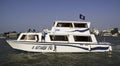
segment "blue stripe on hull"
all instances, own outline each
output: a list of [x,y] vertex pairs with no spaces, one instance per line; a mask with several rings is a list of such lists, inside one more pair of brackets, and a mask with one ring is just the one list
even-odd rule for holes
[[91,50],[106,50],[110,47],[93,47],[95,48],[91,48]]
[[79,48],[86,50],[90,50],[88,48],[82,47],[71,45],[57,45],[60,46],[67,46]]
[[[94,50],[108,50],[110,48],[108,47],[95,47],[90,49],[91,51]],[[68,46],[78,48],[86,50],[89,50],[89,48],[82,47],[78,46],[70,45],[56,45],[59,46]]]

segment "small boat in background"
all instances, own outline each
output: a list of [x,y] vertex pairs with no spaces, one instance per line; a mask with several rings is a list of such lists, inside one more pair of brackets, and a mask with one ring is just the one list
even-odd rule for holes
[[41,32],[35,33],[37,32],[29,32],[21,33],[18,38],[17,40],[7,40],[8,44],[13,48],[19,50],[21,50],[31,52],[64,52],[71,53],[78,52],[76,53],[83,52],[107,52],[112,51],[112,48],[110,44],[106,44],[105,42],[103,43],[98,43],[95,36],[93,35],[95,34],[90,34],[90,22],[76,21],[55,21],[53,26],[51,30],[45,29]]

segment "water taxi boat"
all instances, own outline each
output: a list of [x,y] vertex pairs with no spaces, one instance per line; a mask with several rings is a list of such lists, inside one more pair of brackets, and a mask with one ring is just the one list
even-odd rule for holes
[[112,48],[110,44],[102,44],[104,43],[100,44],[98,43],[95,36],[93,36],[95,35],[90,33],[90,22],[76,21],[55,21],[53,26],[51,30],[45,29],[41,32],[29,32],[21,33],[18,38],[17,40],[7,40],[8,44],[13,48],[19,50],[21,50],[29,52],[62,52],[71,53],[78,52],[76,53],[83,52],[107,52],[112,51]]

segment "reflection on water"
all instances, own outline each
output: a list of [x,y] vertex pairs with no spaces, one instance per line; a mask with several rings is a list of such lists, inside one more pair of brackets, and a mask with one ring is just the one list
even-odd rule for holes
[[[0,39],[0,66],[120,66],[120,44],[118,43],[117,45],[113,45],[113,52],[111,53],[106,53],[108,52],[104,53],[79,53],[75,54],[69,53],[31,53],[19,51],[14,50],[6,43],[4,39]],[[119,43],[120,41],[119,39],[119,41],[117,40]],[[115,42],[114,40],[113,42]]]

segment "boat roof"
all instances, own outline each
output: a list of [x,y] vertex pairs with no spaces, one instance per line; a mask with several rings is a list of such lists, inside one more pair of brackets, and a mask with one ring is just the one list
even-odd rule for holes
[[85,21],[56,21],[54,22],[66,23],[89,23],[91,22]]

